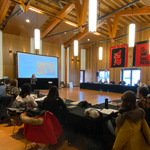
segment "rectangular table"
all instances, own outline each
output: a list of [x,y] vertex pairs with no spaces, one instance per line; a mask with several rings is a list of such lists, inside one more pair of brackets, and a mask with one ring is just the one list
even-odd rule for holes
[[135,93],[137,92],[137,88],[139,87],[135,86],[130,86],[124,85],[110,84],[106,84],[92,83],[80,83],[80,88],[83,89],[95,90],[100,91],[100,90],[105,91],[113,92],[118,93],[124,93],[124,92],[129,90],[135,92]]

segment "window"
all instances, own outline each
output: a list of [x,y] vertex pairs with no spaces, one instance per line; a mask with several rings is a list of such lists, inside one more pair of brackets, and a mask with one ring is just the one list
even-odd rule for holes
[[80,83],[86,82],[85,81],[85,70],[81,70],[80,73]]
[[98,82],[101,78],[103,83],[106,78],[109,84],[109,71],[99,71],[98,80]]
[[135,86],[133,85],[137,84],[137,81],[140,80],[141,74],[141,70],[139,69],[125,69],[127,70],[122,70],[122,80],[126,82],[126,85],[130,85]]

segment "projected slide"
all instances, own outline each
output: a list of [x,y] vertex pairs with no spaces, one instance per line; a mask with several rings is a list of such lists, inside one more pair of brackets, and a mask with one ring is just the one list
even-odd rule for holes
[[19,52],[17,53],[18,69],[18,78],[31,78],[31,77],[33,73],[35,74],[36,78],[57,78],[57,57],[52,57],[36,55],[24,53]]

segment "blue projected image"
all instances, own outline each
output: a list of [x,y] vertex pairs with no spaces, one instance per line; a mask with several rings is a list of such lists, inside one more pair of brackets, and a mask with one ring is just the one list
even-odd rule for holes
[[36,78],[57,78],[57,57],[51,57],[39,55],[36,55],[24,53],[19,52],[17,53],[18,65],[18,78],[31,78],[32,74],[35,74]]

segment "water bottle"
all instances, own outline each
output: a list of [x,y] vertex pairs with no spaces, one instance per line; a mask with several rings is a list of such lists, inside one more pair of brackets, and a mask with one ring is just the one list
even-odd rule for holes
[[105,102],[105,108],[108,109],[108,99],[106,97]]

